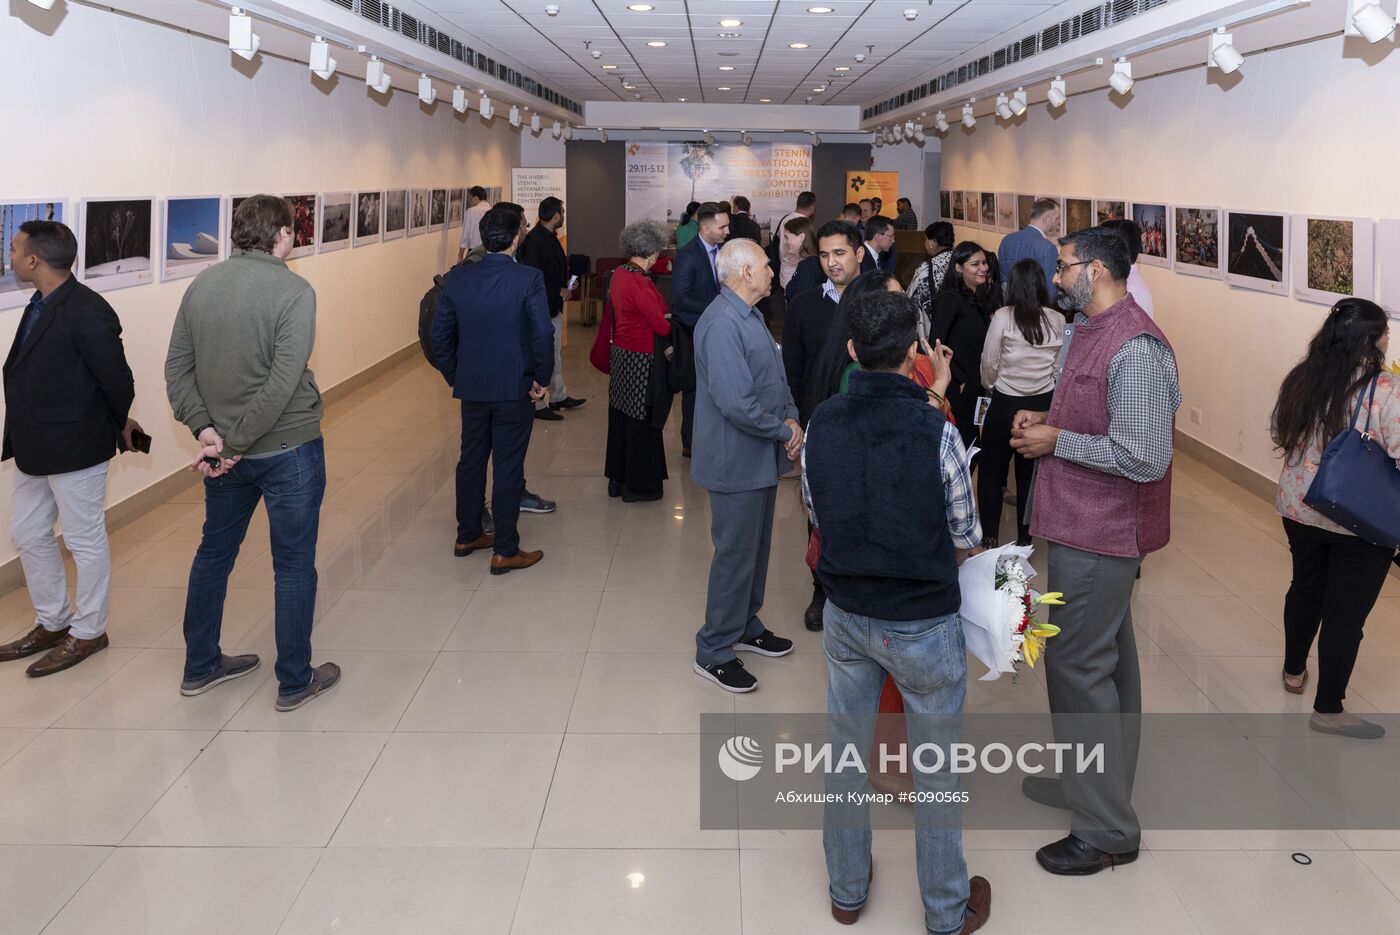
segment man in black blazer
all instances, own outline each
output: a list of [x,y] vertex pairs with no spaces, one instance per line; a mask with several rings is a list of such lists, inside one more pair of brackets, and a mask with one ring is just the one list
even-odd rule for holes
[[740,238],[748,239],[761,244],[761,229],[758,223],[752,217],[750,213],[751,207],[749,199],[744,196],[740,195],[733,198],[734,213],[730,219],[730,228],[725,242]]
[[864,241],[865,253],[861,268],[861,272],[879,269],[892,274],[896,271],[895,229],[891,218],[876,214],[867,220],[864,227]]
[[[0,647],[0,662],[49,651],[26,670],[34,678],[69,668],[107,647],[110,559],[104,512],[108,464],[116,450],[131,450],[140,425],[127,417],[134,398],[134,380],[123,353],[120,321],[104,298],[75,280],[70,271],[77,252],[76,238],[67,226],[53,221],[26,221],[11,242],[10,265],[15,277],[37,289],[25,309],[3,369],[6,408],[2,460],[15,460],[12,531],[36,614],[35,626],[22,637]],[[64,565],[54,533],[55,521],[61,518],[66,546],[74,557],[78,578],[76,608],[68,597]]]
[[[456,266],[447,276],[430,333],[435,357],[455,397],[461,401],[462,421],[461,456],[458,464],[456,497],[458,530],[454,554],[465,557],[477,550],[493,549],[490,571],[495,576],[539,563],[543,552],[520,550],[517,524],[524,487],[524,461],[533,427],[533,401],[546,400],[554,364],[554,341],[543,274],[514,260],[522,239],[523,215],[517,206],[501,202],[484,214],[480,226],[486,254],[478,263]],[[493,463],[492,511],[496,522],[494,536],[482,530],[482,515],[488,459]]]
[[554,336],[554,374],[549,387],[549,403],[537,403],[535,417],[544,420],[560,420],[559,410],[575,409],[587,400],[571,398],[567,393],[562,374],[561,347],[562,315],[565,302],[570,293],[568,286],[568,260],[557,233],[564,222],[564,202],[553,195],[541,200],[538,212],[538,223],[526,234],[517,252],[517,260],[524,265],[540,270],[544,278],[545,289]]
[[[673,318],[692,336],[701,316],[719,293],[720,286],[716,271],[717,253],[729,234],[730,218],[717,204],[707,202],[701,205],[696,214],[699,227],[698,235],[677,253],[673,268],[671,309]],[[683,456],[690,457],[694,416],[695,392],[693,388],[682,393],[682,432]]]

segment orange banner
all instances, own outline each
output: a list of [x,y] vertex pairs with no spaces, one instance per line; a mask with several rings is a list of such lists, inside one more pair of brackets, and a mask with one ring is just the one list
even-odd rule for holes
[[899,173],[891,171],[847,171],[846,200],[850,202],[858,202],[863,199],[882,198],[881,213],[891,218],[895,217],[895,206],[898,195]]

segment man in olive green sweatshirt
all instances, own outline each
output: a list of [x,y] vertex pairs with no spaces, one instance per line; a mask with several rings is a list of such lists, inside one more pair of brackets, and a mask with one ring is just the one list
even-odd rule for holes
[[197,438],[201,449],[191,468],[205,474],[206,517],[204,534],[191,569],[184,621],[187,650],[182,695],[197,695],[258,668],[258,655],[224,656],[219,642],[228,578],[258,501],[266,502],[275,577],[275,626],[279,711],[291,711],[337,684],[341,671],[335,663],[311,666],[311,635],[318,578],[314,563],[320,510],[326,483],[324,450],[320,427],[323,406],[308,363],[314,342],[315,296],[312,286],[285,266],[293,243],[291,208],[283,198],[258,194],[241,203],[232,222],[233,253],[230,258],[200,273],[187,289],[176,318],[166,363],[167,392],[175,415]]

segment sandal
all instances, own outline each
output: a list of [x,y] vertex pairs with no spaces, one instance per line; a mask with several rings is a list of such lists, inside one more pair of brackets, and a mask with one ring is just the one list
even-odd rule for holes
[[1282,672],[1282,680],[1285,691],[1294,694],[1304,694],[1304,688],[1308,680],[1308,672],[1306,669],[1299,675],[1291,675],[1285,671]]

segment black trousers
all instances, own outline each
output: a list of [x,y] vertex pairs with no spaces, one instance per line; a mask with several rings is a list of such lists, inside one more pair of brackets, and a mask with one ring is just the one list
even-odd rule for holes
[[1395,550],[1374,545],[1354,536],[1336,533],[1283,518],[1292,556],[1293,576],[1284,605],[1285,650],[1284,671],[1294,676],[1303,673],[1314,639],[1318,640],[1318,671],[1314,710],[1324,714],[1339,714],[1362,638],[1364,623],[1380,593]]
[[947,397],[957,428],[965,447],[969,448],[976,442],[978,435],[978,427],[973,423],[977,399],[982,393],[982,387],[975,382],[968,382],[961,390],[955,381],[949,386]]
[[682,418],[681,433],[683,447],[687,449],[691,448],[693,429],[694,411],[696,390],[687,390],[682,392]]
[[534,404],[528,399],[504,402],[462,402],[461,456],[456,471],[456,506],[459,543],[470,543],[482,535],[482,505],[484,501],[488,460],[493,464],[493,484],[491,505],[496,527],[494,553],[512,557],[519,549],[518,519],[521,497],[524,490],[524,461],[534,422]]
[[1025,511],[1035,463],[1016,452],[1010,446],[1012,423],[1017,411],[1048,412],[1053,396],[1050,392],[1027,397],[1012,396],[993,390],[991,403],[981,431],[981,453],[978,459],[977,499],[984,537],[998,538],[1003,504],[1002,492],[1009,475],[1009,469],[1014,460],[1017,496],[1016,510],[1019,540],[1028,540],[1030,536],[1029,521]]
[[631,493],[647,495],[662,492],[664,480],[668,477],[662,431],[645,422],[633,418],[609,405],[604,475],[607,479],[622,485]]

